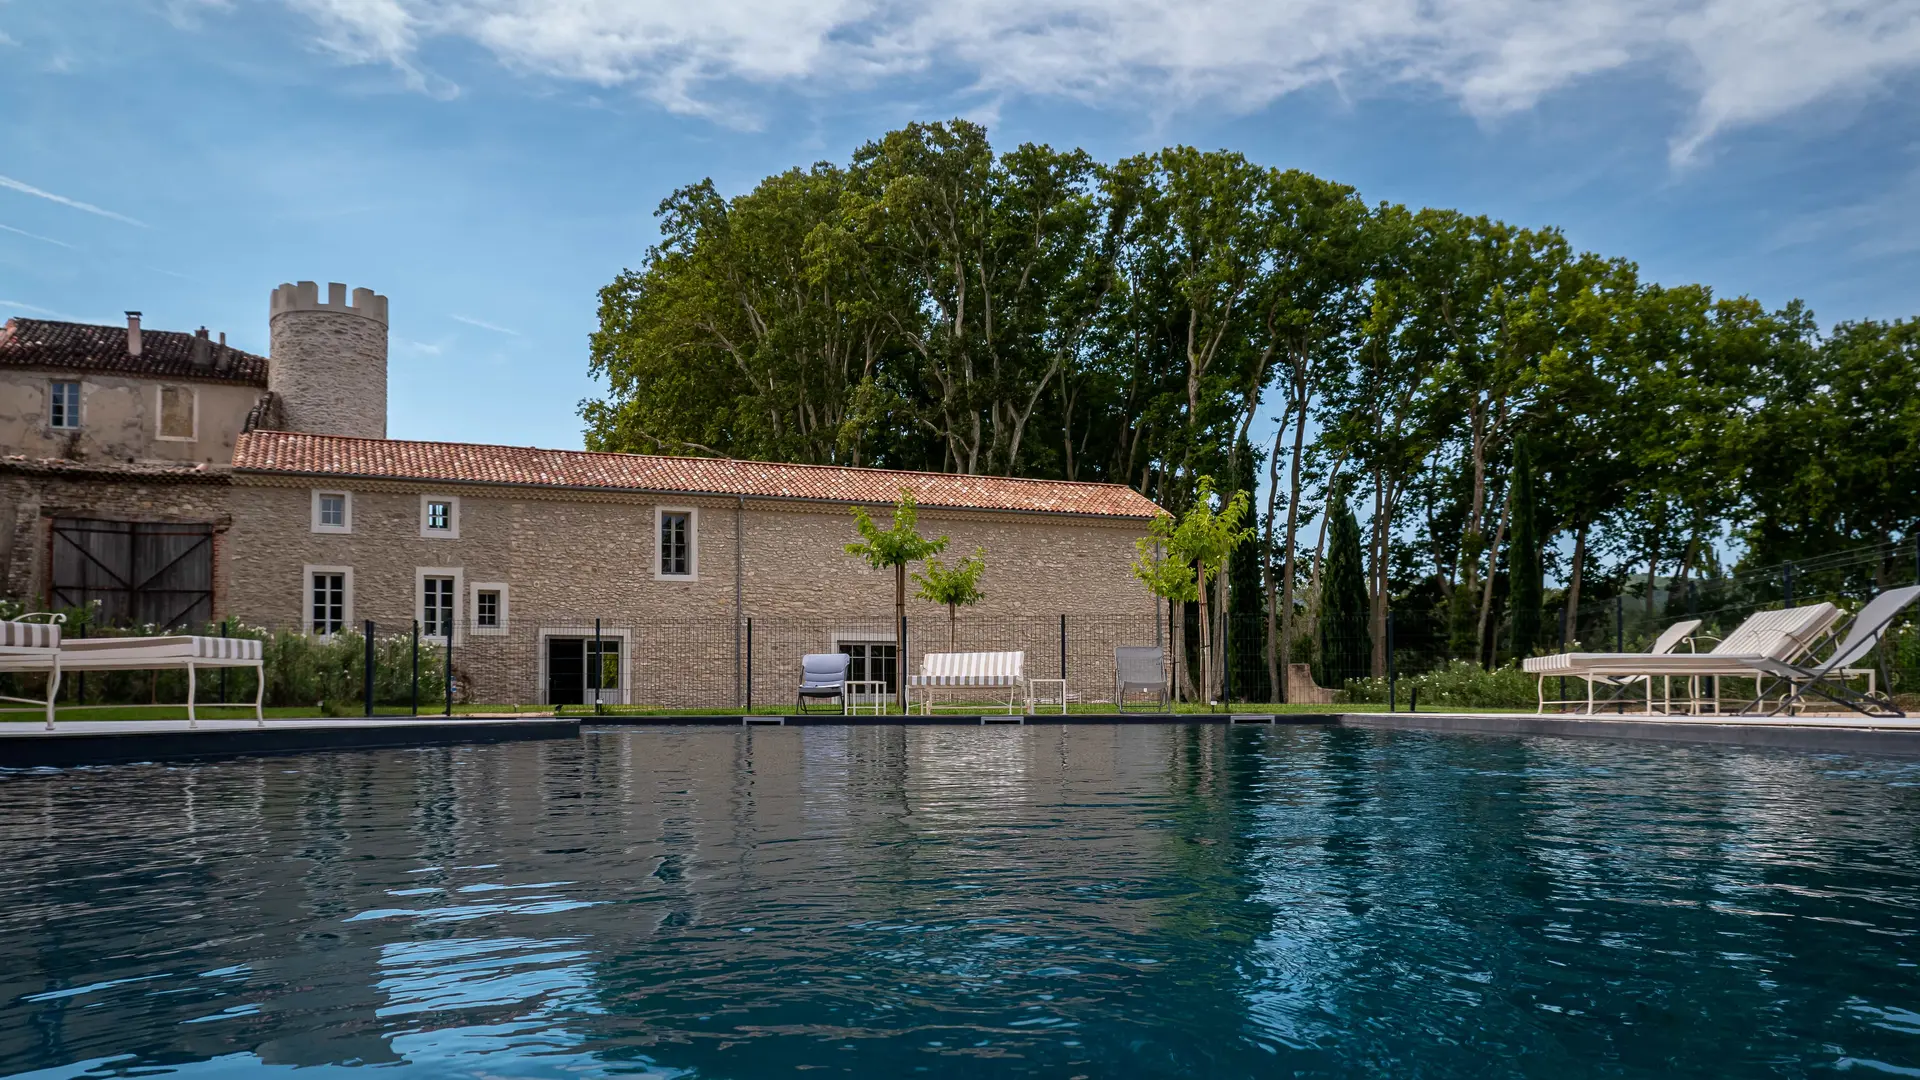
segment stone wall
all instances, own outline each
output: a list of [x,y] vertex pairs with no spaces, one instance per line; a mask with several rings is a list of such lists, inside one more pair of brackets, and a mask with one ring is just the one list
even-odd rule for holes
[[[262,391],[258,387],[228,382],[139,378],[116,375],[8,368],[0,371],[0,452],[34,458],[59,458],[88,462],[169,461],[230,464],[237,435]],[[198,415],[193,439],[159,438],[158,419],[159,397],[163,386],[189,390]],[[72,430],[50,428],[49,388],[55,380],[81,383],[81,427]]]
[[330,284],[328,300],[320,301],[314,282],[302,282],[275,289],[271,301],[269,387],[282,398],[287,430],[368,438],[386,437],[388,333],[387,299],[366,289],[355,289],[350,303],[344,285]]
[[216,619],[225,616],[230,550],[229,475],[228,471],[142,466],[89,468],[69,463],[0,463],[0,594],[33,607],[46,606],[49,587],[48,570],[52,520],[58,517],[211,524],[215,527],[213,604]]
[[[456,663],[475,683],[478,698],[506,703],[539,701],[546,636],[591,634],[594,620],[625,643],[624,696],[664,704],[731,704],[743,691],[744,620],[755,622],[754,680],[785,695],[800,652],[830,650],[837,640],[893,641],[893,580],[842,551],[856,535],[847,509],[800,503],[549,493],[493,488],[442,489],[390,482],[351,483],[351,533],[332,534],[313,531],[313,493],[328,489],[242,473],[233,487],[234,546],[229,607],[244,621],[269,626],[303,626],[307,566],[352,567],[352,621],[372,619],[387,632],[407,632],[417,616],[423,567],[458,576]],[[921,533],[949,535],[952,558],[985,548],[984,602],[962,613],[956,637],[960,648],[1028,648],[1033,676],[1058,672],[1058,618],[1065,613],[1087,628],[1069,651],[1104,657],[1109,680],[1112,644],[1151,644],[1158,608],[1129,570],[1142,523],[1042,515],[922,511]],[[655,574],[656,514],[663,506],[695,512],[696,578],[670,581]],[[498,635],[473,632],[473,593],[483,582],[507,586],[508,625]],[[427,494],[459,497],[458,539],[422,537],[422,500]],[[909,599],[910,626],[943,648],[949,632],[945,608]]]

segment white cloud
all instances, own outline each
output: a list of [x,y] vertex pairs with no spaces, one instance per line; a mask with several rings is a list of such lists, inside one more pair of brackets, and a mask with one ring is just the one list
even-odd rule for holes
[[0,230],[46,243],[70,249],[75,249],[74,245],[70,243],[24,230],[0,223]]
[[132,218],[97,206],[43,190],[0,174],[0,187],[48,200],[79,210],[144,228],[144,223]]
[[635,85],[669,110],[732,117],[723,83],[734,80],[760,86],[851,86],[933,68],[961,71],[983,95],[1029,94],[1158,111],[1209,105],[1251,110],[1304,87],[1331,82],[1348,92],[1404,83],[1436,87],[1482,119],[1519,111],[1585,77],[1638,65],[1660,71],[1692,97],[1691,115],[1672,141],[1674,160],[1685,161],[1718,132],[1767,120],[1833,96],[1869,93],[1920,64],[1920,0],[1034,0],[699,0],[286,0],[317,20],[323,45],[351,61],[392,63],[417,87],[434,89],[417,55],[430,38],[462,39],[480,45],[514,70],[608,86]]
[[448,317],[455,321],[500,334],[517,337],[521,336],[518,331],[477,319],[458,314],[450,314]]

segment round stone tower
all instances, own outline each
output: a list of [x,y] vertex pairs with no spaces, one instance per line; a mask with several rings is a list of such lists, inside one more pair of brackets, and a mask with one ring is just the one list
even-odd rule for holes
[[386,438],[388,298],[365,288],[354,289],[349,304],[345,284],[329,283],[327,300],[322,301],[315,281],[278,285],[271,296],[269,389],[280,397],[287,430],[371,438]]

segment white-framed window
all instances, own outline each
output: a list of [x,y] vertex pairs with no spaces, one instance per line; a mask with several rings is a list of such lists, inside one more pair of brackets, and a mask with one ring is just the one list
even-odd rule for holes
[[353,572],[351,567],[306,565],[303,569],[303,588],[308,630],[317,636],[327,636],[351,628],[353,615]]
[[350,533],[352,529],[352,495],[347,491],[316,489],[312,491],[312,507],[311,530],[316,533]]
[[191,442],[197,440],[197,389],[192,386],[177,386],[163,385],[157,388],[156,417],[156,436],[158,440]]
[[462,572],[460,568],[432,567],[416,568],[416,600],[415,611],[423,638],[445,639],[451,636],[458,640],[458,628],[461,615]]
[[509,614],[509,592],[507,584],[494,582],[478,582],[471,586],[469,605],[471,616],[470,632],[483,636],[499,636],[507,633]]
[[420,497],[420,535],[425,538],[458,539],[460,523],[460,499],[456,496],[427,494]]
[[688,580],[697,579],[697,511],[690,508],[661,507],[656,509],[656,557],[655,574],[657,578]]
[[81,425],[81,384],[77,381],[52,381],[49,390],[49,409],[48,420],[50,428],[67,430],[78,429]]

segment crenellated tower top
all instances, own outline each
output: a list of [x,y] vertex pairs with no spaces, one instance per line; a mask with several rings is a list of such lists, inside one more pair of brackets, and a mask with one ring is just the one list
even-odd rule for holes
[[384,326],[388,325],[388,298],[367,288],[355,288],[349,303],[346,284],[329,282],[327,300],[320,300],[317,282],[302,281],[295,283],[283,283],[272,291],[270,317],[284,312],[307,311],[335,312],[360,316]]

